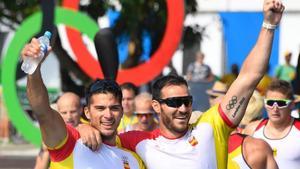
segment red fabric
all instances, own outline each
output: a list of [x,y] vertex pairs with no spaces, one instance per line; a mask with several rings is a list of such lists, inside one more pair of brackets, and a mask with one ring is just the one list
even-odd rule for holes
[[262,120],[256,128],[255,131],[259,130],[262,126],[266,125],[268,121],[268,119],[263,119],[265,120]]
[[220,115],[224,121],[229,127],[234,128],[236,127],[230,120],[227,116],[222,109],[220,104],[219,103],[218,110],[218,111]]
[[76,142],[80,137],[80,135],[78,131],[76,129],[69,125],[66,125],[68,136],[66,143],[60,148],[55,150],[49,150],[51,161],[55,162],[59,162],[64,160],[65,159],[72,153],[75,146]]
[[236,133],[231,135],[230,134],[228,145],[228,153],[231,153],[232,152],[237,148],[242,145],[243,141],[246,136],[247,135],[238,134],[240,133]]
[[294,125],[299,131],[300,129],[300,120],[298,119],[294,119]]
[[119,137],[120,138],[122,147],[123,147],[132,151],[136,152],[136,147],[138,143],[146,139],[153,139],[157,138],[160,134],[160,130],[158,129],[155,130],[151,132],[139,131],[131,131],[120,134]]

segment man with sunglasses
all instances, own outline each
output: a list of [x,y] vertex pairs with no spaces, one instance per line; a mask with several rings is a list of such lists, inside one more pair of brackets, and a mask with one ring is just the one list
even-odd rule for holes
[[156,113],[153,111],[152,104],[152,95],[147,92],[142,92],[136,96],[134,100],[135,104],[135,115],[137,116],[138,120],[138,122],[134,124],[129,128],[132,130],[147,131],[151,131],[159,127],[156,119],[155,118]]
[[253,137],[263,139],[270,145],[273,150],[273,154],[277,163],[279,168],[299,169],[300,163],[300,146],[299,142],[300,134],[300,122],[298,119],[294,119],[291,115],[291,112],[294,106],[293,97],[293,93],[292,88],[289,82],[281,80],[273,80],[266,92],[266,97],[264,100],[264,104],[268,115],[268,119],[264,119],[258,122],[250,124],[247,128],[249,133],[253,127],[254,130]]
[[[228,138],[232,130],[238,125],[244,114],[248,102],[256,86],[264,74],[269,60],[272,43],[276,26],[280,21],[284,7],[280,0],[265,0],[263,5],[264,13],[264,22],[256,44],[246,59],[237,78],[233,83],[224,97],[220,104],[215,105],[206,112],[192,125],[188,125],[192,110],[192,96],[190,95],[187,83],[182,77],[176,76],[166,76],[159,79],[153,84],[152,91],[153,100],[152,107],[159,117],[159,128],[151,132],[135,131],[130,131],[120,135],[120,139],[122,146],[136,152],[143,160],[149,169],[183,169],[181,168],[196,169],[206,168],[215,169],[223,169],[227,168],[227,144]],[[99,140],[99,134],[85,137],[86,141],[93,142],[92,140]],[[93,129],[82,129],[82,136]]]
[[[82,143],[78,131],[70,125],[65,123],[61,115],[55,110],[50,107],[47,90],[43,82],[40,69],[42,63],[40,63],[36,71],[31,75],[27,75],[27,93],[28,99],[33,111],[36,116],[40,126],[43,141],[49,150],[51,161],[50,168],[75,168],[79,169],[88,168],[93,169],[104,168],[125,169],[123,168],[137,169],[144,168],[142,161],[132,152],[124,150],[118,147],[117,141],[117,128],[123,114],[122,103],[122,92],[117,83],[111,80],[97,80],[89,86],[85,95],[86,97],[86,107],[84,108],[84,112],[90,123],[100,134],[104,144],[101,147],[97,152],[93,152]],[[37,56],[41,50],[39,41],[37,39],[33,38],[30,44],[27,44],[22,51],[21,55],[23,59],[31,59]]]

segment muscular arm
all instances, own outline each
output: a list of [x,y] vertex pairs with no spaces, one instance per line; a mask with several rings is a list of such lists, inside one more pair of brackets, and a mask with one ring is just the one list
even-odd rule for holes
[[243,155],[250,166],[251,168],[260,169],[277,169],[278,167],[276,162],[273,156],[273,152],[270,146],[264,141],[260,139],[256,139],[249,136],[245,138],[243,145]]
[[[245,60],[238,76],[229,89],[227,93],[221,103],[222,110],[223,110],[227,117],[234,125],[238,125],[244,115],[248,102],[254,90],[261,79],[265,73],[269,60],[274,34],[274,30],[262,28],[259,34],[259,36],[255,45]],[[279,23],[284,7],[279,0],[265,0],[264,5],[264,22],[270,23],[276,25]]]
[[[32,75],[28,75],[27,82],[27,95],[28,99],[33,111],[36,116],[39,123],[42,135],[43,141],[47,146],[52,148],[56,146],[66,137],[67,133],[65,124],[62,118],[59,113],[54,110],[50,108],[48,95],[47,90],[42,80],[40,69],[40,64],[36,71]],[[35,39],[33,39],[30,44],[26,45],[21,54],[24,59],[28,56],[33,56],[38,54],[39,50],[39,42]]]

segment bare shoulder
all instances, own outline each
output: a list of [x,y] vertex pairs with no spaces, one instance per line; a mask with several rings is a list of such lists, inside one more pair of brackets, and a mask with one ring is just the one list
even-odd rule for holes
[[245,138],[243,146],[243,155],[245,158],[247,162],[251,167],[252,168],[268,168],[266,167],[270,165],[269,163],[271,163],[272,166],[276,166],[276,163],[274,159],[273,158],[273,152],[271,148],[268,144],[268,143],[261,139],[254,138],[250,136],[249,136]]
[[245,138],[244,142],[245,146],[244,147],[247,151],[248,152],[254,153],[258,152],[262,154],[264,154],[260,152],[265,152],[269,153],[268,152],[272,153],[272,150],[268,143],[261,139],[255,138],[251,137],[253,136],[249,136]]
[[243,135],[244,134],[252,136],[254,134],[255,130],[262,120],[255,120],[257,121],[250,122],[243,131]]

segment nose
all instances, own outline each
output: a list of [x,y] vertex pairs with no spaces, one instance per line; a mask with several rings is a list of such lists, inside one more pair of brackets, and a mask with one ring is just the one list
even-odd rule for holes
[[104,112],[104,117],[107,118],[112,118],[113,115],[112,114],[111,110],[108,108],[106,108]]
[[67,112],[66,116],[68,120],[72,119],[72,113],[71,112]]
[[188,110],[190,106],[185,106],[185,104],[182,104],[178,109],[179,111],[184,112]]

